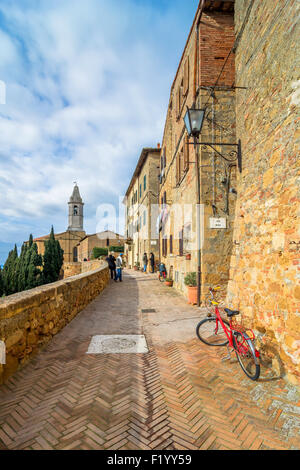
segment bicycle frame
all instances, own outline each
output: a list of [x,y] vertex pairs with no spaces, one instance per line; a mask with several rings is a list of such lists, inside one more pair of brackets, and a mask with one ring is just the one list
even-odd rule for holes
[[220,322],[223,329],[228,339],[229,343],[229,344],[232,348],[234,347],[233,340],[233,333],[231,328],[232,324],[231,318],[229,321],[230,325],[230,329],[229,330],[223,321],[218,308],[219,307],[215,306],[216,322],[216,328],[215,332],[217,335],[218,329],[218,323]]

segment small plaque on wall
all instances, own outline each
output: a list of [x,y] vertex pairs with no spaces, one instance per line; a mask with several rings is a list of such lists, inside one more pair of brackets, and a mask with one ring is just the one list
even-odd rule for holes
[[227,219],[225,218],[210,218],[210,229],[226,229],[227,227]]

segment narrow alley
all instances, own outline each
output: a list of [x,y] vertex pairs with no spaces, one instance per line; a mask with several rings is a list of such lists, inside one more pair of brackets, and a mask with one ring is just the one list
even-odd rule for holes
[[[124,282],[120,284],[111,282],[107,289],[54,338],[52,342],[0,389],[0,449],[107,449],[111,450],[166,449],[196,450],[215,449],[300,449],[300,398],[296,391],[282,380],[251,382],[243,373],[234,357],[229,361],[221,361],[226,351],[212,348],[200,343],[195,334],[195,328],[204,311],[188,305],[185,299],[172,289],[159,283],[156,276],[125,270]],[[96,335],[145,335],[149,351],[145,354],[87,354],[92,337]]]

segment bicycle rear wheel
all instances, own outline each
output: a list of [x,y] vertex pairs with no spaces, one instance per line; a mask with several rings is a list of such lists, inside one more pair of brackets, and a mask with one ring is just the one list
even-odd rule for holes
[[[203,319],[197,326],[196,329],[196,333],[199,339],[204,343],[210,346],[226,346],[229,342],[227,337],[220,323],[215,316]],[[229,327],[229,322],[225,320],[222,321]]]
[[241,367],[244,372],[251,380],[255,381],[259,378],[260,374],[260,366],[259,359],[256,355],[255,348],[250,338],[245,333],[235,332],[233,336],[233,340],[235,352],[239,363]]

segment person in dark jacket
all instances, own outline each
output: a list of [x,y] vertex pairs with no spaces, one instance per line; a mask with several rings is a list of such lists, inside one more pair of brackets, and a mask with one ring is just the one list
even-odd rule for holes
[[115,258],[111,253],[106,259],[107,262],[111,273],[111,279],[112,279],[116,281],[116,260]]
[[150,256],[150,258],[151,272],[154,273],[155,263],[155,258],[153,253],[151,251]]

